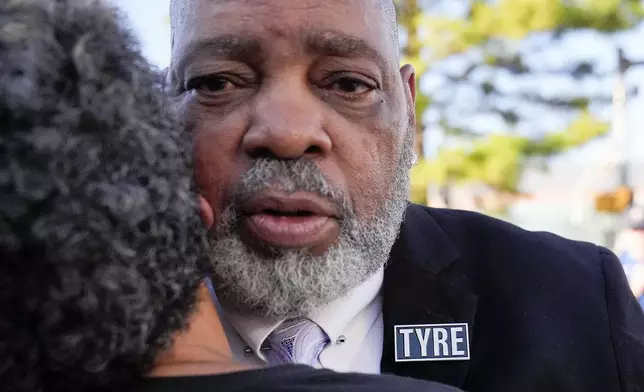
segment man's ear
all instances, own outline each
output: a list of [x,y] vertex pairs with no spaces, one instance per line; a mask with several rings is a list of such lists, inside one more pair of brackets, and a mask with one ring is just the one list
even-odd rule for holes
[[408,106],[413,107],[415,106],[416,92],[416,80],[415,71],[412,65],[408,64],[401,67],[400,71],[404,86]]
[[[414,133],[410,137],[416,139],[416,112],[415,108],[416,92],[416,80],[415,71],[412,65],[407,64],[401,67],[400,72],[403,83],[406,101],[407,111],[409,122],[409,130]],[[414,144],[418,143],[417,139]]]
[[206,229],[209,230],[213,227],[214,223],[214,213],[212,208],[209,203],[203,196],[199,195],[199,211],[203,222]]

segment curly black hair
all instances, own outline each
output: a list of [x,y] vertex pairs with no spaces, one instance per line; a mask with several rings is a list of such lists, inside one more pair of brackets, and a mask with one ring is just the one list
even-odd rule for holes
[[132,34],[124,28],[122,16],[114,9],[96,0],[1,0],[0,13],[0,389],[13,392],[121,390],[148,371],[158,353],[170,343],[172,333],[184,327],[194,305],[197,286],[209,267],[192,173],[191,141],[183,131],[162,91],[160,75],[144,59]]

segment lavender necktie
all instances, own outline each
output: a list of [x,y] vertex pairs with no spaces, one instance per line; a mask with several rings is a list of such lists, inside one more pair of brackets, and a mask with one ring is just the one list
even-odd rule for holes
[[315,323],[305,318],[285,320],[268,337],[265,342],[269,345],[270,349],[263,352],[269,364],[274,365],[294,363],[315,366],[319,365],[319,356],[324,348],[329,343],[329,339],[325,332]]

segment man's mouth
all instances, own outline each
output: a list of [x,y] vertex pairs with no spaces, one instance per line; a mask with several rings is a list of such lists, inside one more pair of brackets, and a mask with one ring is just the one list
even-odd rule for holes
[[273,209],[267,209],[260,212],[261,213],[277,216],[288,216],[292,217],[303,216],[315,216],[315,215],[312,211],[302,210],[292,211],[288,211]]
[[300,192],[289,194],[278,192],[269,192],[250,199],[241,204],[242,219],[240,227],[244,238],[248,240],[254,245],[258,244],[275,248],[307,249],[324,251],[338,238],[340,212],[338,207],[333,203],[314,194]]

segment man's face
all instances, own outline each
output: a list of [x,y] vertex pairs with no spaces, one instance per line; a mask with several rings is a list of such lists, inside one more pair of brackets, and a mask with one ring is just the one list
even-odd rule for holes
[[302,314],[341,295],[368,278],[385,263],[403,217],[409,185],[407,172],[413,161],[413,70],[409,67],[398,70],[397,46],[379,0],[192,0],[183,2],[174,19],[171,83],[181,92],[181,112],[194,138],[196,151],[196,178],[206,199],[215,210],[217,227],[211,232],[215,283],[221,300],[243,311],[253,311],[276,317]]

